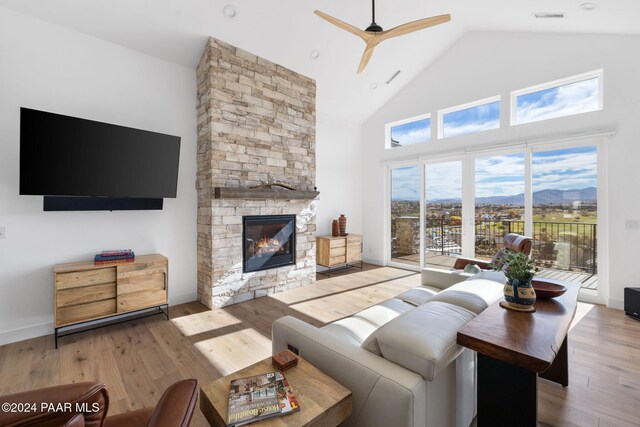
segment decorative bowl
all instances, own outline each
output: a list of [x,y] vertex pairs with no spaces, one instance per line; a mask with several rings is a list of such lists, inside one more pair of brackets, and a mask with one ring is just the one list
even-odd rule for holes
[[545,281],[539,280],[532,280],[532,285],[535,291],[537,299],[549,299],[557,297],[563,295],[567,291],[566,287],[561,285]]

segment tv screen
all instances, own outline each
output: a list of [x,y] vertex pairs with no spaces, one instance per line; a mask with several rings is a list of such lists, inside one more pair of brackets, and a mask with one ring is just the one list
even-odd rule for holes
[[20,138],[20,195],[121,197],[134,198],[176,198],[179,160],[180,137],[173,136],[30,109],[21,107]]

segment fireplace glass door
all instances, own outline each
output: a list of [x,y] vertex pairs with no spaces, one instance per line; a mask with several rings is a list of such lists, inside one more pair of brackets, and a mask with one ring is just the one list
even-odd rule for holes
[[244,260],[243,267],[244,272],[258,271],[288,265],[295,264],[295,215],[275,215],[273,216],[244,216],[243,221],[243,238],[244,242],[243,251]]

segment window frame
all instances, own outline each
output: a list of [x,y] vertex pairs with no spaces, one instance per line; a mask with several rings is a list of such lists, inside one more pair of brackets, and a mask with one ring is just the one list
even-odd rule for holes
[[489,97],[443,109],[437,111],[437,139],[444,139],[475,134],[485,131],[476,132],[445,137],[444,134],[444,116],[449,113],[456,112],[496,102],[500,103],[499,104],[500,113],[498,119],[499,126],[493,130],[500,129],[502,126],[503,103],[501,94]]
[[[419,146],[427,143],[432,141],[433,131],[433,121],[430,113],[420,115],[397,121],[389,123],[385,125],[385,149],[397,148],[401,148],[411,146]],[[423,143],[412,144],[408,145],[401,145],[397,147],[393,147],[391,144],[391,132],[392,128],[403,125],[423,120],[430,119],[430,127],[429,125],[430,136],[429,140]]]
[[[603,69],[596,70],[539,84],[516,90],[510,92],[510,126],[516,126],[573,116],[603,110],[604,88],[603,79]],[[596,110],[544,119],[520,123],[517,122],[517,99],[519,96],[528,95],[533,93],[556,88],[593,79],[598,77],[598,107]]]

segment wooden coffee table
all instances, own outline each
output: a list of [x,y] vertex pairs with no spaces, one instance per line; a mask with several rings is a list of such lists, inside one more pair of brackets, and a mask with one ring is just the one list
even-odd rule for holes
[[[300,406],[300,410],[292,414],[268,419],[260,422],[259,427],[292,426],[337,426],[351,414],[352,406],[352,395],[350,391],[323,373],[304,359],[300,358],[298,365],[284,372],[285,375]],[[201,387],[200,394],[200,409],[212,427],[226,427],[230,382],[234,379],[277,371],[269,357],[246,368]]]
[[504,309],[496,302],[460,329],[457,335],[457,343],[478,352],[477,398],[478,404],[477,427],[513,425],[524,427],[537,427],[537,380],[538,376],[568,387],[568,367],[567,334],[575,313],[580,284],[545,280],[550,282],[564,285],[567,289],[565,295],[552,299],[540,299],[535,303],[536,313],[522,313]]

